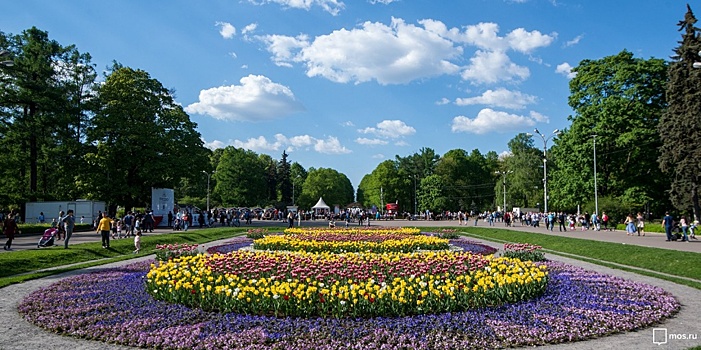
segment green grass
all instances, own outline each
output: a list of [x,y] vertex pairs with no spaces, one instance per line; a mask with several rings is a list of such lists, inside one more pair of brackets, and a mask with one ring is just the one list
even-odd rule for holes
[[0,254],[0,288],[8,285],[77,269],[125,260],[154,253],[156,244],[191,243],[203,243],[233,237],[245,232],[246,228],[214,228],[203,230],[181,231],[165,234],[142,236],[142,248],[140,254],[132,254],[134,247],[133,239],[111,240],[109,249],[103,249],[100,242],[75,244],[66,249],[61,245],[35,250],[26,250]]
[[[569,254],[578,256],[582,260],[622,270],[626,270],[691,286],[701,290],[701,265],[695,262],[701,261],[701,254],[697,253],[614,243],[542,234],[499,229],[481,228],[470,228],[462,230],[470,236],[494,241],[526,243],[536,244],[556,254],[568,255]],[[698,282],[667,276],[662,274],[694,279]],[[637,269],[651,270],[651,272],[644,272]],[[622,267],[615,264],[628,266],[633,268]]]

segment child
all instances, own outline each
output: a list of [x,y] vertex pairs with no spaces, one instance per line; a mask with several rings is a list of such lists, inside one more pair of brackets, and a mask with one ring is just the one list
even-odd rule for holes
[[138,254],[140,252],[141,240],[142,233],[139,231],[137,231],[134,238],[134,243],[136,250],[135,248],[134,254]]
[[123,223],[121,219],[118,219],[116,223],[116,228],[117,236],[120,240],[122,237],[122,231]]
[[116,239],[117,238],[118,226],[118,220],[113,220],[111,224],[112,226],[111,225],[112,236],[111,234],[112,239]]
[[140,232],[141,230],[141,219],[137,219],[135,222],[135,226],[134,227],[135,231]]

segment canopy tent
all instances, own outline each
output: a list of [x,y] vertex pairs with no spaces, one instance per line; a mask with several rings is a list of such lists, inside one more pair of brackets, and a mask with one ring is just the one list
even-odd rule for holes
[[322,197],[321,196],[319,200],[312,208],[312,209],[317,210],[329,210],[330,208],[324,201]]

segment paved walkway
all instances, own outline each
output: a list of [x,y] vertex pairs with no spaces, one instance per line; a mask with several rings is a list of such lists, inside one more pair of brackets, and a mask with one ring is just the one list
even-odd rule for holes
[[[522,226],[518,223],[511,227],[507,227],[502,223],[497,223],[493,226],[489,226],[487,222],[480,221],[476,227],[505,229],[546,234],[565,237],[579,238],[614,243],[638,245],[643,246],[701,253],[701,239],[688,242],[682,242],[678,241],[666,242],[664,233],[646,233],[646,236],[627,236],[625,231],[596,231],[592,230],[582,231],[580,229],[573,231],[559,232],[557,226],[553,231],[549,231],[542,227]],[[431,227],[444,227],[449,226],[460,227],[457,221],[420,221],[391,220],[387,221],[371,221],[371,226],[408,226]],[[37,234],[33,235],[18,235],[12,245],[13,250],[37,249],[37,244],[41,236]],[[88,242],[100,242],[100,235],[92,231],[74,233],[69,243],[74,244]],[[241,225],[250,228],[269,226],[287,227],[287,222],[262,220],[254,220],[251,225]],[[302,226],[326,226],[327,222],[322,220],[302,221]],[[151,233],[147,233],[144,235],[159,234],[173,233],[172,229],[160,228]],[[56,246],[48,249],[56,249],[63,246],[63,241],[56,241]],[[474,227],[474,221],[470,221],[464,228]],[[200,230],[197,226],[190,230]],[[0,242],[5,243],[4,235]],[[357,222],[350,225],[357,226]]]
[[[685,349],[701,345],[701,326],[699,312],[701,308],[701,290],[696,289],[654,278],[592,264],[556,255],[547,255],[549,259],[560,261],[604,273],[661,287],[673,294],[682,304],[682,312],[660,325],[636,331],[580,342],[540,347],[542,349],[584,350],[589,349],[605,350],[610,349]],[[11,350],[41,349],[45,350],[58,349],[86,350],[99,349],[132,349],[127,347],[57,335],[47,332],[24,321],[16,311],[21,300],[30,293],[63,278],[92,270],[113,267],[132,262],[132,260],[87,269],[75,271],[10,286],[0,289],[0,349]],[[578,231],[561,234],[568,237],[576,237],[681,250],[697,251],[701,249],[701,244],[693,243],[664,242],[664,235],[654,235],[643,237],[627,237],[624,232],[608,232]],[[373,225],[396,226],[456,226],[457,222],[444,221],[412,222],[398,221],[372,222]],[[653,328],[664,328],[668,334],[674,337],[665,339],[666,343],[657,345],[653,343]],[[77,234],[70,242],[99,241],[98,236],[90,232]],[[22,237],[26,242],[18,241],[18,249],[35,249],[38,238]],[[254,222],[254,226],[286,226],[283,222]],[[509,229],[545,233],[543,228],[517,227]],[[323,221],[303,224],[318,226],[326,225]],[[697,339],[682,340],[676,335],[683,335]],[[496,247],[501,247],[501,244],[482,241]],[[166,230],[158,230],[157,234],[164,234],[172,231]],[[207,246],[219,244],[224,241],[208,243]],[[153,259],[152,256],[139,259]],[[557,231],[551,234],[560,235]],[[662,341],[659,337],[654,340]]]

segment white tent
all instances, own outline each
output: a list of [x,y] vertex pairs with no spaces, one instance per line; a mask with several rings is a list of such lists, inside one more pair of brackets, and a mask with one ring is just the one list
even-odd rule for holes
[[324,201],[322,197],[320,197],[319,201],[311,208],[317,210],[322,209],[322,210],[324,209],[329,210],[330,208]]

